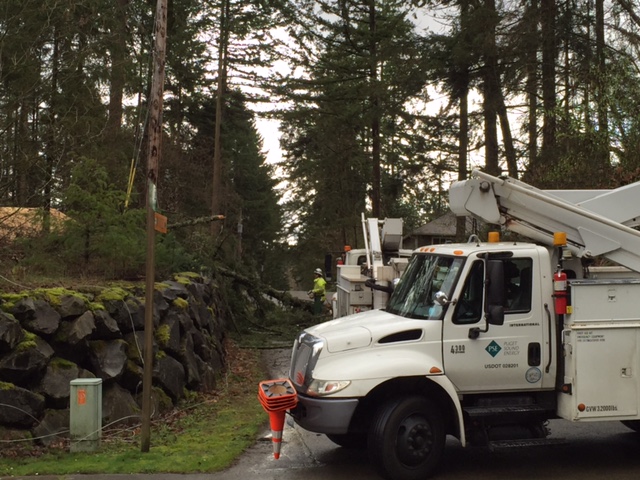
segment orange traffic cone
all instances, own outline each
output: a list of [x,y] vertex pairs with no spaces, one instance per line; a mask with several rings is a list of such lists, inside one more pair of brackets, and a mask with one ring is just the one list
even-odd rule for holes
[[269,414],[270,426],[272,433],[273,453],[275,459],[279,459],[281,450],[282,436],[286,411],[296,406],[297,402],[297,395],[293,386],[288,379],[279,379],[260,382],[259,389],[258,398],[265,411]]
[[279,410],[274,412],[269,412],[270,426],[272,434],[273,454],[275,459],[279,459],[281,450],[282,438],[283,428],[284,430],[285,414],[286,412],[283,410]]

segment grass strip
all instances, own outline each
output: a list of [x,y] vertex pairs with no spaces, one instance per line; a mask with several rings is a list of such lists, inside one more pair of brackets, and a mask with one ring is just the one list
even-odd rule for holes
[[227,347],[228,370],[219,381],[216,393],[195,395],[172,412],[152,422],[150,451],[145,453],[140,452],[140,426],[114,433],[104,432],[100,449],[96,452],[69,453],[67,441],[57,447],[47,449],[23,448],[19,451],[1,448],[9,453],[0,454],[0,475],[22,476],[80,474],[191,473],[207,472],[211,473],[225,469],[247,448],[253,444],[268,418],[257,400],[257,383],[265,378],[258,351],[253,349],[241,349],[230,343]]

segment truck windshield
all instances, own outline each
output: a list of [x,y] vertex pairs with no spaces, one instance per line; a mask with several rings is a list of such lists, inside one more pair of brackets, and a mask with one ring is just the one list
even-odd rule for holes
[[434,301],[435,294],[439,291],[444,292],[450,299],[458,273],[464,262],[464,258],[456,257],[418,254],[414,255],[400,281],[390,297],[386,311],[409,318],[430,319],[441,319],[443,314],[443,307]]

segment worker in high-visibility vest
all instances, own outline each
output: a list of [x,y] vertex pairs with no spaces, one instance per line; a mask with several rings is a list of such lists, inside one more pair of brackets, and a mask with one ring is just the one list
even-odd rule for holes
[[314,299],[313,311],[314,315],[318,315],[322,313],[323,306],[326,299],[326,281],[323,276],[322,270],[319,268],[314,269],[314,282],[313,289],[308,292],[309,296]]

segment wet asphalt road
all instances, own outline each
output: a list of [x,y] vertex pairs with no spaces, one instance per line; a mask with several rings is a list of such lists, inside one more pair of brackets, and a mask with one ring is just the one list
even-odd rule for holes
[[[563,438],[567,441],[561,445],[491,451],[485,448],[461,448],[453,438],[449,440],[441,468],[434,478],[440,480],[560,479],[567,480],[636,480],[640,478],[640,436],[617,422],[575,425],[564,421],[551,421],[551,438]],[[22,477],[17,478],[56,480],[62,479],[69,480],[241,480],[250,479],[273,480],[375,480],[379,478],[370,465],[365,451],[351,450],[338,447],[323,436],[307,432],[296,426],[287,425],[284,430],[281,457],[277,461],[273,458],[268,426],[260,439],[228,470],[213,474],[167,475],[89,475]],[[273,350],[265,352],[265,360],[273,379],[285,376],[289,361],[289,350]]]
[[[554,479],[587,480],[608,478],[614,480],[636,480],[640,478],[640,436],[618,422],[576,425],[565,421],[558,420],[550,422],[551,438],[565,439],[566,443],[544,447],[519,448],[491,451],[485,448],[462,448],[455,439],[449,439],[442,466],[435,478],[439,480],[493,480],[510,478],[517,479]],[[324,436],[307,432],[296,426],[287,425],[284,431],[281,458],[275,461],[272,456],[272,447],[266,430],[264,438],[241,458],[238,464],[228,471],[207,477],[211,480],[239,480],[247,478],[266,480],[374,480],[379,478],[371,466],[365,451],[351,450],[338,447]],[[267,366],[274,378],[285,376],[289,365],[289,351],[271,351],[266,356]]]

